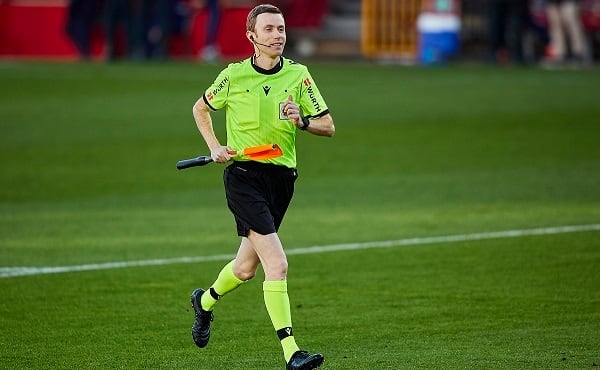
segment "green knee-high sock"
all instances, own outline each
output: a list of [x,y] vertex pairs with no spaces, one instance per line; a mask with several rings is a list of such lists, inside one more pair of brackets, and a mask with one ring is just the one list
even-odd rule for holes
[[287,291],[287,282],[284,280],[280,281],[264,281],[263,286],[265,304],[274,327],[281,342],[286,363],[290,360],[291,357],[299,348],[296,343],[292,331],[292,324],[289,297]]
[[208,311],[212,310],[220,298],[221,297],[235,289],[245,281],[238,279],[233,272],[233,267],[235,260],[233,260],[224,267],[219,274],[216,280],[211,287],[201,298],[201,305],[204,310]]

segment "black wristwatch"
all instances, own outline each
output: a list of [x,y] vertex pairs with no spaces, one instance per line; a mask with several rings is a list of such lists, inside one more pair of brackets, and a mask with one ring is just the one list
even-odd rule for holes
[[309,118],[305,117],[301,117],[301,118],[303,125],[299,128],[302,130],[307,130],[310,124],[310,122]]

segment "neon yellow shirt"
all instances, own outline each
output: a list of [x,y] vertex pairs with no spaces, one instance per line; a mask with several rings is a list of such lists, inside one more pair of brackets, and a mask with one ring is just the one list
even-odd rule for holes
[[290,95],[300,107],[303,116],[310,118],[317,118],[330,113],[318,89],[306,67],[291,60],[281,57],[279,64],[270,70],[265,70],[253,64],[251,58],[231,64],[220,73],[214,82],[205,92],[203,97],[206,104],[213,110],[226,109],[227,145],[236,150],[241,150],[247,147],[273,143],[280,145],[284,155],[278,158],[260,161],[292,168],[296,168],[296,153],[295,142],[297,129],[292,122],[283,115],[282,106]]

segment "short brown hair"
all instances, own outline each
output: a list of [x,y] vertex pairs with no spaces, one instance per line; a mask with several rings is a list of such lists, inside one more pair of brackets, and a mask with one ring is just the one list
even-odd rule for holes
[[247,31],[251,31],[254,32],[255,30],[257,16],[264,13],[282,14],[281,10],[277,7],[273,5],[269,4],[262,4],[253,8],[249,13],[247,17],[247,21],[246,25]]

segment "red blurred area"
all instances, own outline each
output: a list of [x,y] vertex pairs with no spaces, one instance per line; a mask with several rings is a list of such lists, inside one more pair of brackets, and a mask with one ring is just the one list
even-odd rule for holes
[[[0,56],[22,58],[42,58],[75,59],[79,57],[77,49],[67,34],[65,29],[69,13],[67,0],[0,0]],[[247,57],[253,50],[252,46],[245,37],[245,25],[247,15],[254,3],[250,1],[223,0],[216,39],[217,47],[223,59],[235,59]],[[169,36],[167,48],[169,57],[188,58],[197,58],[205,45],[209,10],[201,5],[206,3],[198,0],[172,0],[185,4],[188,8],[189,17],[183,30]],[[320,25],[327,10],[326,0],[282,0],[273,2],[280,6],[286,17],[288,28],[316,28]],[[102,16],[100,15],[92,27],[90,45],[91,58],[103,58],[106,52]],[[125,28],[116,30],[115,50],[122,55],[127,47]]]
[[[66,1],[0,1],[0,56],[10,57],[41,58],[78,59],[78,52],[66,33],[65,29],[68,13],[68,5]],[[245,36],[245,29],[246,17],[250,9],[246,7],[229,7],[222,10],[217,41],[222,57],[226,59],[245,57],[252,53],[253,49]],[[187,28],[183,33],[172,35],[169,39],[168,49],[170,57],[196,57],[203,46],[206,38],[206,24],[208,16],[206,9],[196,9],[191,14]],[[104,51],[104,31],[100,22],[93,26],[91,38],[91,53],[94,58],[102,58]],[[124,32],[117,32],[117,45],[118,49],[124,49],[126,44]]]
[[61,57],[76,56],[77,51],[64,32],[67,13],[64,5],[53,4],[44,6],[33,3],[5,2],[0,4],[0,55]]

